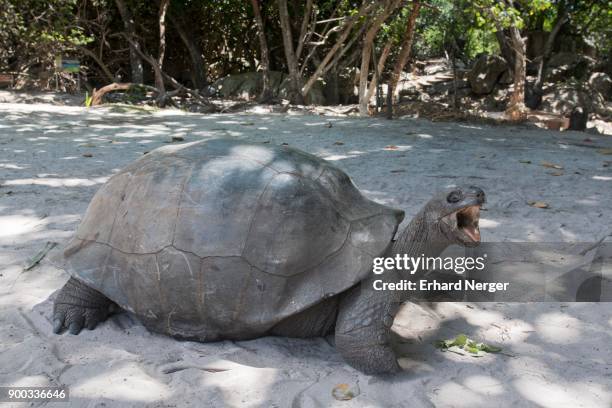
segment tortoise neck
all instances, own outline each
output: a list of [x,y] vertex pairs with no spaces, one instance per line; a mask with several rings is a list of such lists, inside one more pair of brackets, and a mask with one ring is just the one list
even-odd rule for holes
[[406,254],[410,257],[435,257],[440,255],[450,244],[448,240],[436,226],[436,224],[427,219],[427,213],[422,209],[412,220],[406,228],[399,234],[397,239],[391,247],[389,256],[402,255]]

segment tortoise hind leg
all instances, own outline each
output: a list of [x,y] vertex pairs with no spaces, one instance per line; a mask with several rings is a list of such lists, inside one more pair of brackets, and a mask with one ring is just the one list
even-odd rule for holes
[[58,294],[54,303],[53,314],[53,329],[54,333],[58,334],[62,332],[64,328],[67,328],[71,334],[77,334],[81,331],[83,327],[93,330],[97,324],[105,320],[109,314],[111,307],[114,303],[102,294],[76,279],[71,277]]
[[324,336],[332,332],[335,323],[338,307],[338,297],[334,296],[326,299],[315,305],[295,315],[289,317],[285,319],[272,328],[270,334],[277,336],[305,338]]

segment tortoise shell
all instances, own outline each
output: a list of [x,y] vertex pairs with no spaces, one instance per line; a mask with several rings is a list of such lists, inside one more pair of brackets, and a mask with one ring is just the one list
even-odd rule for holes
[[246,142],[233,139],[214,139],[158,148],[111,177],[94,196],[74,237],[63,252],[65,269],[73,276],[83,281],[138,317],[149,329],[179,337],[207,340],[252,338],[263,335],[277,323],[357,284],[370,273],[373,258],[385,252],[404,216],[403,212],[371,201],[362,195],[344,172],[322,159],[289,147]]

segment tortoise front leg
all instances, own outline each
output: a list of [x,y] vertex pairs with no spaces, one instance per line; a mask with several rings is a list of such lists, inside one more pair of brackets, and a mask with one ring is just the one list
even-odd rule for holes
[[371,281],[366,280],[348,291],[340,305],[335,332],[335,341],[336,347],[345,360],[353,367],[367,374],[381,374],[399,372],[400,368],[390,343],[391,328],[395,316],[400,306],[400,297],[387,291],[376,291],[372,289]]
[[81,331],[83,327],[93,330],[97,324],[105,320],[109,314],[113,302],[99,292],[91,288],[82,282],[76,279],[71,277],[58,294],[54,303],[53,314],[53,329],[54,333],[59,334],[64,328],[68,328],[69,332],[76,335]]

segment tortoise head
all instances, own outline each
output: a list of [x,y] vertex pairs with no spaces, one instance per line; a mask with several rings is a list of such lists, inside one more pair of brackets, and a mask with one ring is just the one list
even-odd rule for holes
[[438,194],[427,203],[424,209],[425,217],[430,227],[434,227],[444,237],[452,244],[458,244],[464,246],[472,247],[477,246],[480,242],[480,232],[479,227],[480,209],[486,198],[483,190],[478,187],[472,186],[466,187],[456,187]]

